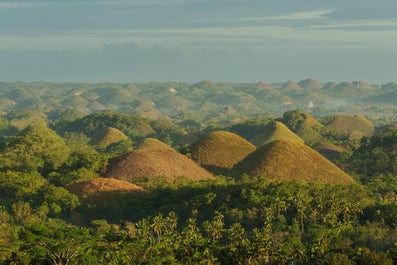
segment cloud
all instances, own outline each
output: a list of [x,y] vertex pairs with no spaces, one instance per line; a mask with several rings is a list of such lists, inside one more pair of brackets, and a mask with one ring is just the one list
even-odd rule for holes
[[287,15],[274,16],[262,17],[259,19],[266,20],[305,20],[322,19],[327,18],[327,15],[336,11],[332,10],[313,10],[315,11],[300,12],[287,14]]

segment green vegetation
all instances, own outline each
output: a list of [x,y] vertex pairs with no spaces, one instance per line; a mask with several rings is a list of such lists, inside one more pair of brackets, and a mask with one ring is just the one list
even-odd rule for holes
[[[377,90],[363,82],[328,84],[325,90],[312,78],[298,83],[278,84],[234,84],[205,81],[197,83],[95,84],[65,83],[0,83],[0,176],[0,264],[287,264],[292,260],[299,264],[397,264],[397,133],[394,103],[374,104],[382,101],[380,95],[394,95],[396,86],[392,82]],[[309,101],[325,106],[344,91],[362,105],[306,108]],[[210,174],[193,161],[209,168],[213,166],[223,169]],[[335,120],[350,126],[347,131],[341,125],[335,126]],[[331,162],[311,148],[328,154]],[[351,137],[354,131],[360,131],[360,137]],[[258,149],[250,141],[257,143]]]

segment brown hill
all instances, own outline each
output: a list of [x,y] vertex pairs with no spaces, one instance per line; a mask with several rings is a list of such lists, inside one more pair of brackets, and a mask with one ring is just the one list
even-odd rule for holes
[[351,83],[353,84],[352,85],[358,89],[368,90],[372,90],[373,89],[372,86],[367,83],[363,81],[355,81]]
[[304,140],[294,133],[286,126],[282,123],[278,121],[273,121],[268,124],[261,133],[250,140],[254,145],[258,147],[276,140],[285,139],[287,139],[304,143]]
[[362,115],[346,116],[348,115],[339,115],[334,118],[328,125],[328,126],[337,131],[343,133],[351,135],[355,138],[363,136],[369,137],[373,135],[375,131],[375,126]]
[[101,132],[100,132],[91,140],[91,144],[96,145],[102,148],[105,148],[111,144],[116,143],[129,138],[124,134],[124,133],[117,129],[112,127],[107,128]]
[[295,91],[299,91],[303,89],[295,82],[293,81],[288,81],[288,82],[283,85],[282,84],[281,90],[284,92]]
[[109,165],[106,175],[112,177],[133,182],[134,180],[143,177],[151,178],[161,176],[172,182],[182,176],[192,180],[213,179],[212,175],[189,158],[181,154],[174,150],[141,149],[141,150],[132,151],[117,158]]
[[143,192],[144,190],[143,188],[134,184],[124,181],[112,178],[96,178],[90,180],[77,183],[70,185],[66,187],[69,191],[79,196],[83,196],[83,197],[87,196],[94,195],[99,192]]
[[299,86],[304,89],[318,89],[322,88],[322,84],[316,80],[311,78],[308,79],[304,80],[303,80],[299,82],[298,83]]
[[314,150],[307,146],[301,143],[287,140],[276,140],[258,149],[249,155],[233,168],[233,175],[239,177],[246,174],[252,178],[266,178],[272,180],[287,180],[300,181],[312,183],[345,184],[353,182],[353,179],[331,162]]
[[217,170],[223,170],[232,168],[234,164],[238,163],[240,161],[250,153],[254,151],[257,148],[252,144],[237,134],[225,131],[215,131],[208,134],[194,143],[191,148],[192,159],[204,167],[212,171],[217,172]]
[[327,158],[332,158],[339,155],[345,151],[346,150],[342,147],[334,144],[328,143],[319,143],[319,144],[315,146],[315,149],[321,154]]
[[155,138],[145,138],[137,147],[137,149],[148,149],[165,150],[173,150],[173,148],[159,140]]

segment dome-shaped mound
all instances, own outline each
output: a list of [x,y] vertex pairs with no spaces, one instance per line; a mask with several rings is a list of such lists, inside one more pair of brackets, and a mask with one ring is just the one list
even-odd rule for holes
[[169,181],[175,181],[180,177],[184,177],[193,180],[213,179],[212,175],[189,158],[173,150],[140,149],[140,150],[133,151],[119,157],[109,165],[106,176],[112,177],[133,182],[136,178],[145,177],[149,178],[154,177],[164,177]]
[[96,145],[100,147],[105,148],[111,144],[115,143],[128,139],[128,138],[124,133],[117,129],[112,127],[109,127],[104,130],[100,132],[92,139],[91,144]]
[[287,140],[276,140],[258,149],[249,155],[233,168],[233,175],[237,177],[242,176],[244,173],[253,178],[266,178],[272,180],[286,180],[301,181],[311,183],[346,184],[353,182],[353,179],[331,162],[314,150],[307,146],[301,143]]
[[173,148],[159,140],[155,138],[145,138],[137,147],[137,149],[148,149],[165,150],[173,150]]
[[97,178],[73,184],[66,187],[69,191],[75,194],[85,196],[94,195],[99,192],[143,192],[144,190],[143,188],[134,184],[124,181],[112,178]]
[[292,81],[288,81],[288,82],[284,84],[281,88],[282,91],[284,92],[297,91],[301,91],[302,89],[296,82]]
[[278,121],[274,121],[269,123],[261,133],[253,138],[250,142],[251,142],[258,147],[276,140],[285,139],[287,139],[303,143],[305,141],[304,140],[294,133],[286,126],[282,123]]
[[257,148],[252,144],[237,134],[225,131],[215,131],[208,134],[194,143],[191,147],[192,159],[206,168],[213,171],[229,169],[233,167],[233,165],[240,161],[250,153],[254,151]]
[[351,83],[353,84],[352,85],[358,89],[368,90],[372,90],[373,89],[372,86],[367,83],[363,81],[355,81]]
[[346,115],[339,115],[334,118],[328,125],[328,126],[337,131],[343,133],[359,137],[360,136],[365,136],[370,137],[370,136],[374,135],[375,130],[375,126],[363,116],[361,115],[348,116]]
[[303,80],[298,83],[298,85],[304,89],[318,89],[322,88],[322,84],[316,80],[311,78],[305,80]]
[[327,158],[332,158],[341,154],[346,150],[342,147],[334,144],[328,143],[320,143],[315,146],[316,151],[317,149],[318,151],[318,152]]

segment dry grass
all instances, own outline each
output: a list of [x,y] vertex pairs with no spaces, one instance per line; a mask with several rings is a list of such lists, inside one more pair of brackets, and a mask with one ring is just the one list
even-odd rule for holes
[[146,177],[148,178],[161,176],[165,177],[168,181],[173,182],[178,178],[183,176],[192,180],[213,179],[212,175],[189,158],[172,149],[167,150],[145,149],[133,151],[119,157],[109,165],[106,175],[118,179],[134,182],[134,179],[138,179],[142,177]]
[[336,156],[339,155],[345,151],[345,150],[343,147],[335,145],[336,144],[326,143],[321,143],[315,146],[316,150],[317,150],[323,155],[328,158],[331,158]]
[[302,181],[312,183],[345,184],[353,182],[353,179],[331,162],[314,150],[307,146],[301,143],[288,140],[276,140],[258,149],[247,157],[234,167],[233,171],[233,175],[238,177],[244,174],[254,178],[267,178],[271,180],[287,180]]
[[304,140],[294,133],[286,126],[283,123],[276,121],[272,122],[270,122],[263,131],[263,132],[253,138],[251,141],[253,144],[259,147],[276,140],[279,140],[286,139],[303,143],[305,141]]
[[99,192],[143,192],[144,190],[143,188],[134,184],[124,181],[112,178],[96,178],[78,183],[76,183],[68,186],[67,189],[71,192],[77,195],[84,197],[94,195]]
[[231,168],[245,157],[256,149],[255,146],[237,134],[225,131],[216,131],[211,133],[196,141],[191,147],[192,159],[201,165],[209,169],[217,169],[222,170]]
[[374,135],[375,130],[375,126],[364,117],[365,116],[359,115],[351,116],[343,115],[339,115],[334,118],[328,125],[328,126],[337,131],[342,133],[355,135],[359,136],[361,135],[369,137],[373,135]]
[[137,147],[137,149],[148,149],[165,150],[173,150],[173,148],[159,140],[155,138],[145,138]]
[[128,138],[124,133],[117,129],[112,127],[109,127],[99,133],[92,139],[91,144],[96,145],[101,148],[105,148],[111,144],[116,143],[120,141],[128,139]]

